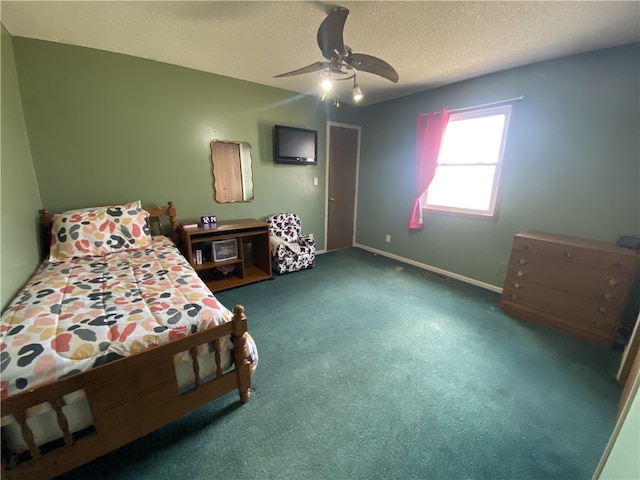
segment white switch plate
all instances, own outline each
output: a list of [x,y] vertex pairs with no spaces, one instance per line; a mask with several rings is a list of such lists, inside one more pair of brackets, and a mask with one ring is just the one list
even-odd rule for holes
[[313,184],[314,186],[318,186],[318,179],[319,178],[315,177],[313,179]]

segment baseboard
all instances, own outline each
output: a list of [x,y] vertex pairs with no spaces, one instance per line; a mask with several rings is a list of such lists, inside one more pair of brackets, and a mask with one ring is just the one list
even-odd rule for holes
[[467,277],[451,272],[429,265],[396,255],[364,245],[355,243],[354,247],[358,248],[389,258],[438,274],[464,282],[475,286],[501,294],[503,289],[502,287],[496,286]]

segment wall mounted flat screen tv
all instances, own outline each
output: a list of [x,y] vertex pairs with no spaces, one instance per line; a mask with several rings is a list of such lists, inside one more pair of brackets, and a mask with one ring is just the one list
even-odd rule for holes
[[274,125],[274,138],[273,142],[274,148],[274,162],[278,163],[304,165],[317,165],[317,131],[300,128],[278,125]]

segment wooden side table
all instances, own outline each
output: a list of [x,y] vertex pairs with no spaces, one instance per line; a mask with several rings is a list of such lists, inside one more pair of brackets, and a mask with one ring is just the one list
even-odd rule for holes
[[269,225],[265,222],[253,219],[239,219],[218,222],[215,226],[208,227],[180,228],[181,247],[186,258],[212,292],[220,291],[263,280],[272,278],[271,258],[269,244]]

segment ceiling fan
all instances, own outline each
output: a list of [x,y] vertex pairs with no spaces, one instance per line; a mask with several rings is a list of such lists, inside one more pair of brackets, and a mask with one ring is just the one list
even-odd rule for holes
[[318,71],[323,79],[322,86],[324,93],[322,99],[323,101],[326,93],[332,88],[332,81],[354,80],[353,97],[356,102],[362,98],[362,93],[356,81],[357,72],[365,72],[377,75],[396,83],[399,79],[399,75],[393,67],[382,59],[366,54],[354,53],[350,47],[344,44],[343,37],[344,26],[350,10],[343,7],[337,7],[328,14],[319,27],[317,34],[317,42],[325,61],[319,61],[293,71],[273,76],[275,78],[299,75]]

